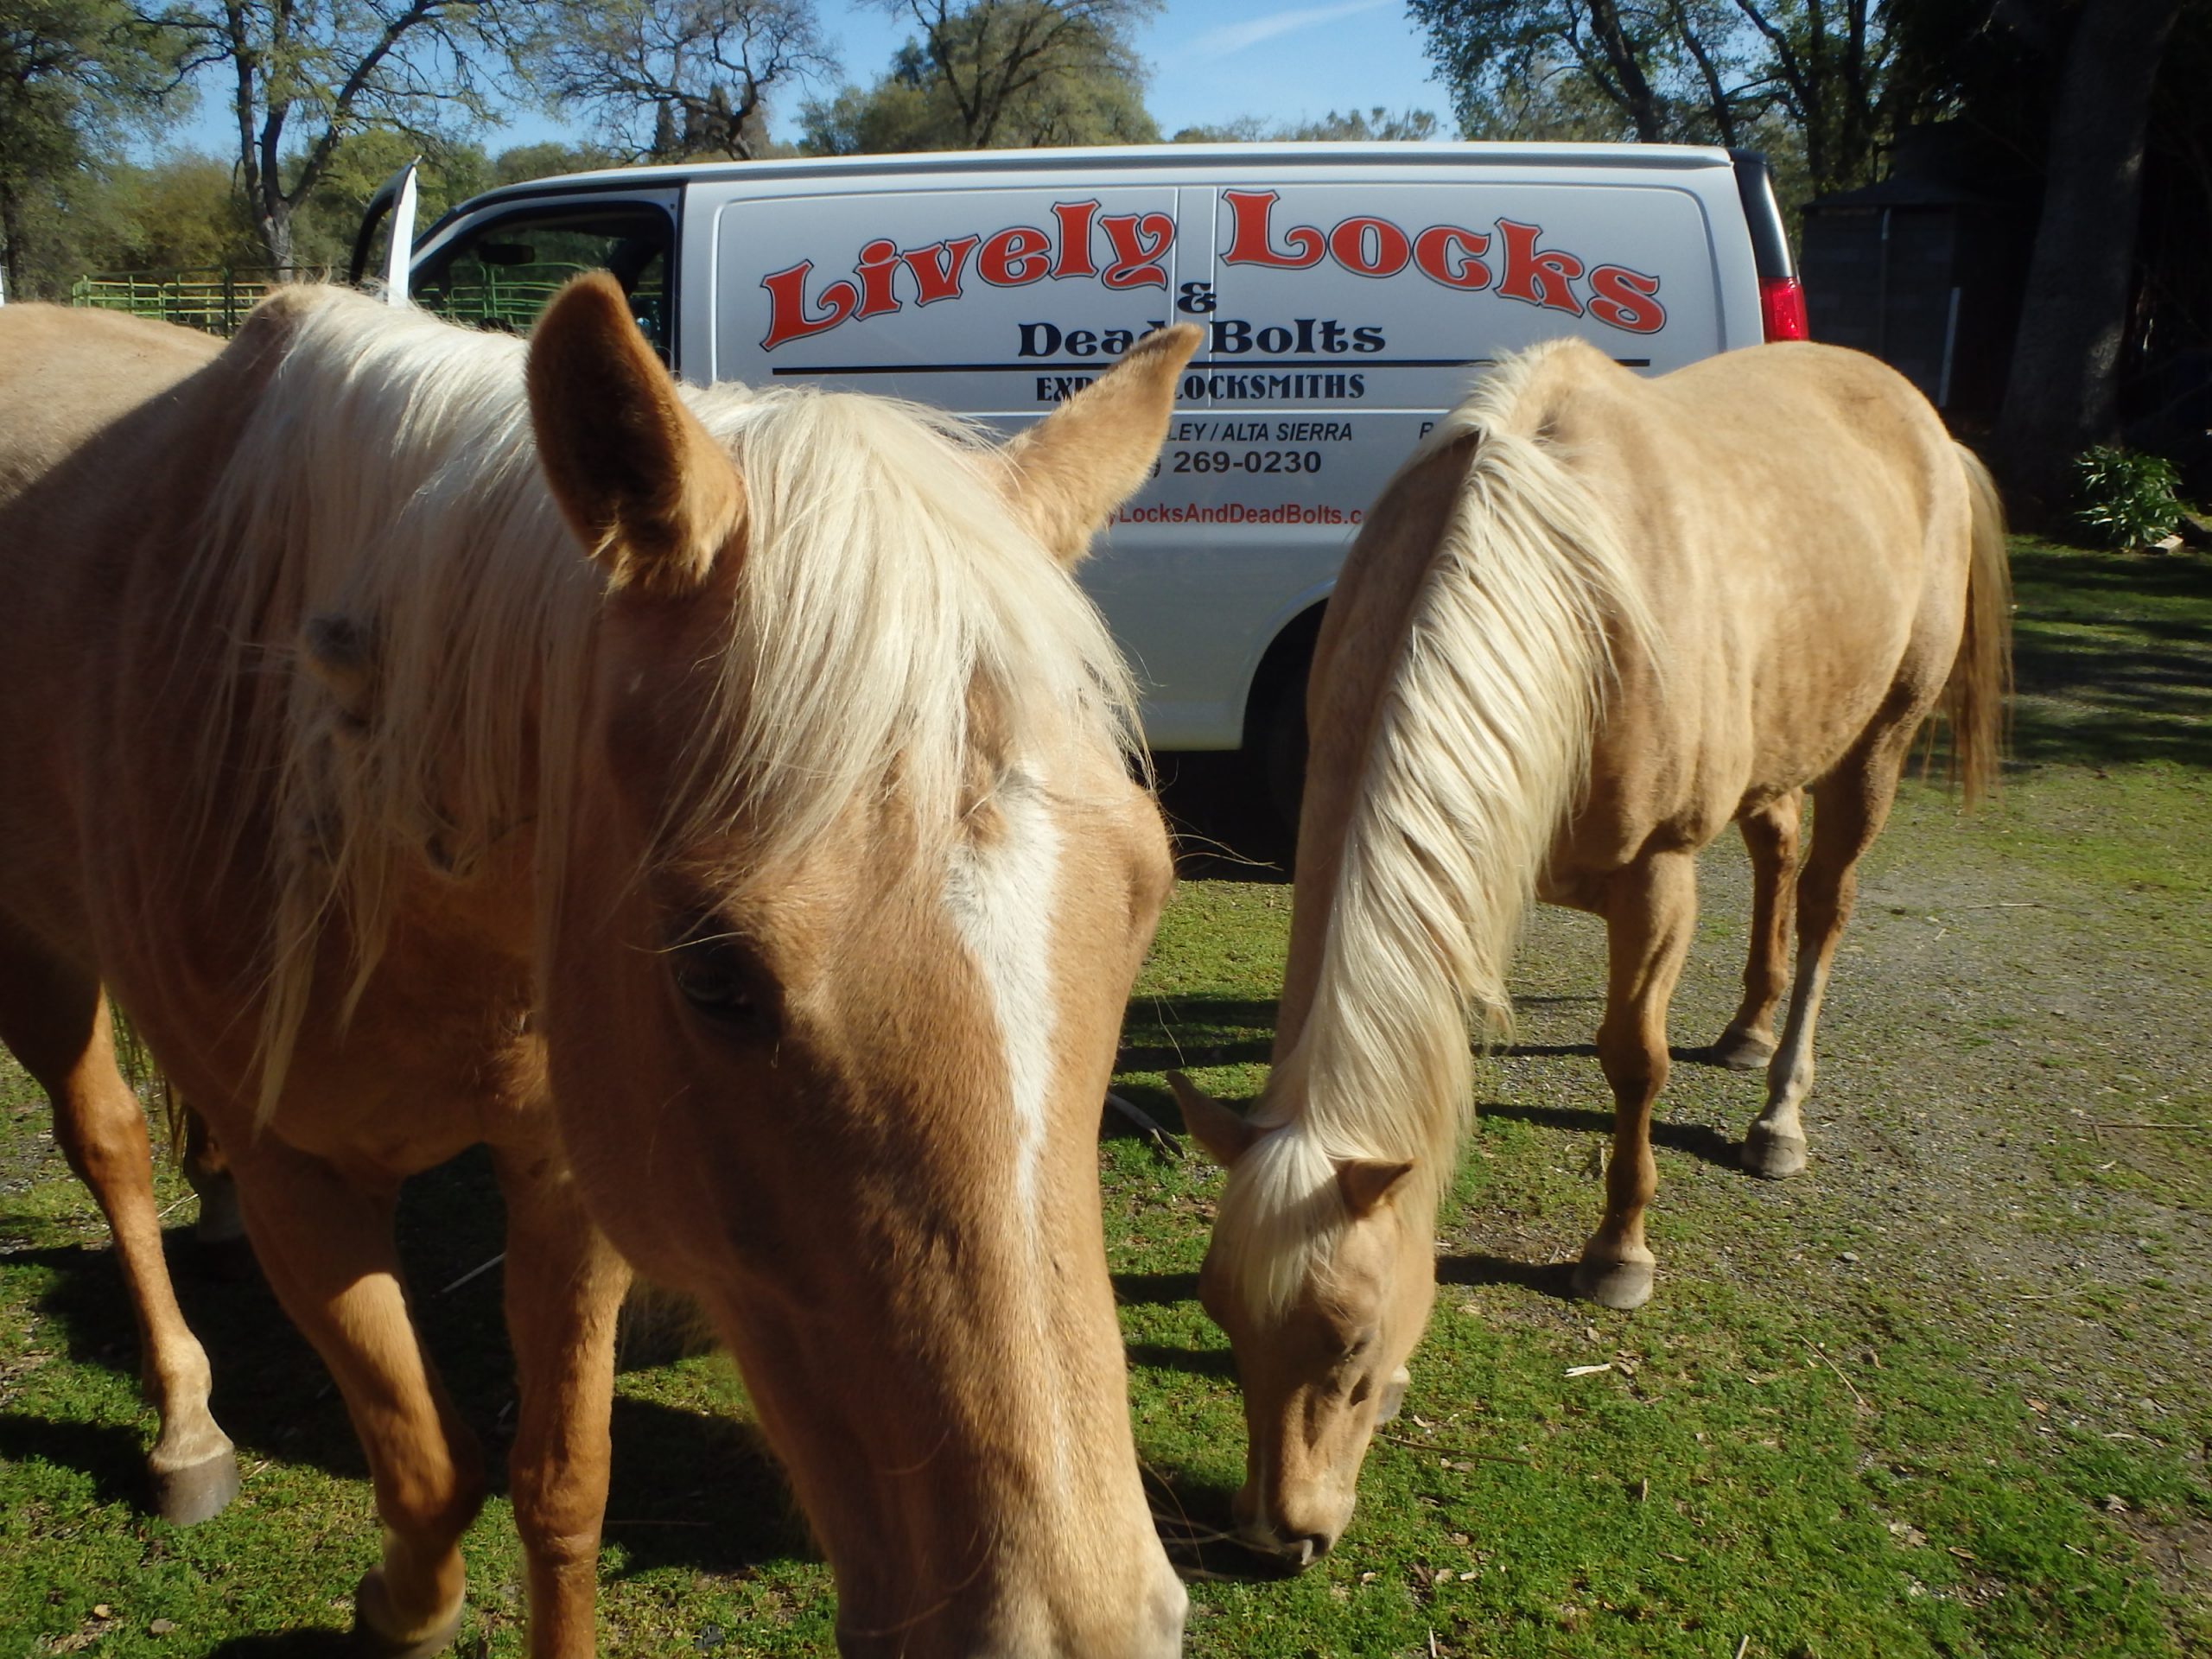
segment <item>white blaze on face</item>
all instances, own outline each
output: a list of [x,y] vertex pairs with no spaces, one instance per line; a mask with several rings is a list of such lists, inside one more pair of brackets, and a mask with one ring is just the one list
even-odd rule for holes
[[1014,1187],[1017,1223],[1034,1239],[1039,1166],[1044,1147],[1057,1027],[1050,947],[1061,841],[1038,783],[1023,773],[1009,772],[989,804],[998,820],[996,827],[956,849],[947,878],[946,900],[954,925],[980,971],[1000,1031],[1011,1099],[1015,1163]]

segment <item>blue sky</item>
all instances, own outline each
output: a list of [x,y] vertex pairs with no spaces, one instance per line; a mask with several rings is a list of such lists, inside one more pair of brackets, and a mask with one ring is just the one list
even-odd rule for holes
[[[1333,0],[1285,4],[1277,0],[1170,0],[1139,35],[1140,52],[1153,70],[1146,100],[1164,133],[1253,114],[1272,123],[1319,117],[1332,108],[1425,108],[1447,122],[1449,97],[1430,77],[1421,34],[1408,17],[1402,0]],[[881,72],[909,31],[887,20],[880,6],[846,0],[824,0],[820,11],[826,32],[835,41],[848,78],[865,86]]]
[[[1316,0],[1287,5],[1274,0],[1170,0],[1139,35],[1139,48],[1153,71],[1146,100],[1165,135],[1183,127],[1255,115],[1269,124],[1319,117],[1332,108],[1427,109],[1449,126],[1449,99],[1430,77],[1421,36],[1399,0]],[[844,79],[866,86],[880,75],[908,32],[869,0],[817,0],[823,31],[842,65]],[[194,118],[182,124],[174,136],[181,147],[227,156],[236,142],[216,87],[210,81]],[[504,130],[486,136],[491,149],[563,135],[561,127],[542,116],[518,114]],[[835,92],[834,79],[786,98],[771,127],[779,137],[793,136],[797,104],[806,95]]]

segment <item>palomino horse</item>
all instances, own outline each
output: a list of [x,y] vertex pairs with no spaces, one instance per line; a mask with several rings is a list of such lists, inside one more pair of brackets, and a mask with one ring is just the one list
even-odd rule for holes
[[1151,467],[1194,329],[1157,334],[1047,420],[997,448],[911,407],[855,396],[678,390],[645,347],[617,287],[594,277],[565,289],[524,347],[327,289],[282,292],[223,351],[161,326],[28,307],[0,316],[0,1033],[56,1102],[61,1140],[114,1218],[164,1425],[153,1461],[166,1504],[203,1510],[236,1478],[206,1403],[207,1369],[162,1280],[137,1109],[114,1074],[104,986],[221,1142],[263,1268],[335,1376],[370,1463],[385,1545],[357,1601],[357,1633],[372,1651],[428,1653],[451,1638],[464,1601],[459,1539],[484,1491],[480,1461],[410,1323],[390,1227],[400,1180],[480,1141],[490,1146],[509,1208],[505,1300],[522,1393],[511,1477],[537,1655],[588,1655],[607,1467],[613,1323],[630,1263],[702,1299],[730,1345],[839,1581],[841,1643],[852,1653],[1165,1655],[1178,1647],[1184,1605],[1141,1494],[1098,1209],[1094,1133],[1124,999],[1171,880],[1162,822],[1128,772],[1128,683],[1106,631],[1069,573],[1095,528]]
[[[1581,1294],[1619,1309],[1643,1303],[1654,1284],[1643,1217],[1656,1187],[1649,1116],[1669,1066],[1665,1012],[1694,930],[1695,854],[1733,818],[1742,824],[1759,883],[1751,963],[1723,1052],[1771,1056],[1766,1104],[1745,1144],[1746,1167],[1776,1178],[1802,1170],[1815,1023],[1860,856],[1881,827],[1916,729],[1942,700],[1970,800],[1993,781],[2009,659],[2007,575],[1999,507],[1986,475],[1906,381],[1867,356],[1802,343],[1732,353],[1652,380],[1636,378],[1581,343],[1557,342],[1506,364],[1428,437],[1382,496],[1352,551],[1317,645],[1290,957],[1268,1088],[1248,1122],[1178,1083],[1191,1129],[1231,1172],[1200,1285],[1208,1308],[1230,1335],[1245,1392],[1250,1458],[1236,1515],[1246,1536],[1303,1562],[1339,1535],[1373,1427],[1395,1408],[1434,1294],[1433,1225],[1470,1103],[1469,1013],[1503,1027],[1507,965],[1531,893],[1604,917],[1611,964],[1598,1052],[1618,1106],[1605,1216],[1574,1275]],[[1771,1036],[1794,881],[1800,921],[1796,984],[1780,1047]],[[1809,785],[1819,806],[1808,861],[1796,876],[1798,801]]]

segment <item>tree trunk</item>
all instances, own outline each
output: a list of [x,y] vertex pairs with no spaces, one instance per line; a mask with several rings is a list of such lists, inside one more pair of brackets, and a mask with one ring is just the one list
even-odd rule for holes
[[1626,37],[1615,0],[1590,0],[1590,16],[1603,52],[1617,81],[1624,105],[1637,129],[1638,142],[1652,143],[1663,142],[1666,136],[1656,99],[1634,48]]
[[280,280],[292,276],[293,242],[290,204],[281,200],[268,205],[257,217],[257,227],[270,262]]
[[2068,462],[2082,448],[2116,436],[2118,367],[2128,303],[2152,84],[2159,57],[2179,14],[2180,0],[2088,0],[2068,41],[2050,143],[2044,204],[2031,261],[2008,383],[1995,437],[1996,456],[2017,513],[2031,520],[2058,508],[2068,491]]
[[4,286],[0,296],[18,302],[32,298],[24,279],[25,263],[22,246],[19,204],[16,192],[3,181],[0,181],[0,284]]

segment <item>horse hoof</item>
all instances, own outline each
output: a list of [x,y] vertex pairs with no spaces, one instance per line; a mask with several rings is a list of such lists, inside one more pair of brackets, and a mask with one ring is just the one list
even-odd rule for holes
[[219,1453],[180,1469],[151,1471],[155,1510],[162,1519],[179,1528],[190,1527],[212,1517],[223,1510],[239,1491],[240,1480],[235,1453],[227,1447]]
[[1741,1154],[1742,1165],[1747,1171],[1767,1179],[1784,1179],[1798,1175],[1808,1167],[1807,1143],[1802,1136],[1778,1135],[1754,1127],[1747,1135]]
[[459,1632],[466,1604],[465,1598],[458,1598],[450,1611],[428,1628],[410,1633],[392,1634],[392,1628],[399,1623],[390,1605],[381,1567],[367,1572],[357,1586],[355,1619],[351,1639],[352,1651],[362,1659],[432,1659],[452,1644]]
[[1573,1280],[1574,1292],[1580,1297],[1619,1311],[1631,1311],[1643,1305],[1652,1296],[1656,1274],[1654,1263],[1649,1261],[1593,1261],[1586,1259],[1577,1265]]
[[1777,1046],[1772,1038],[1730,1027],[1713,1046],[1711,1057],[1718,1065],[1732,1070],[1753,1071],[1763,1069],[1771,1058]]

